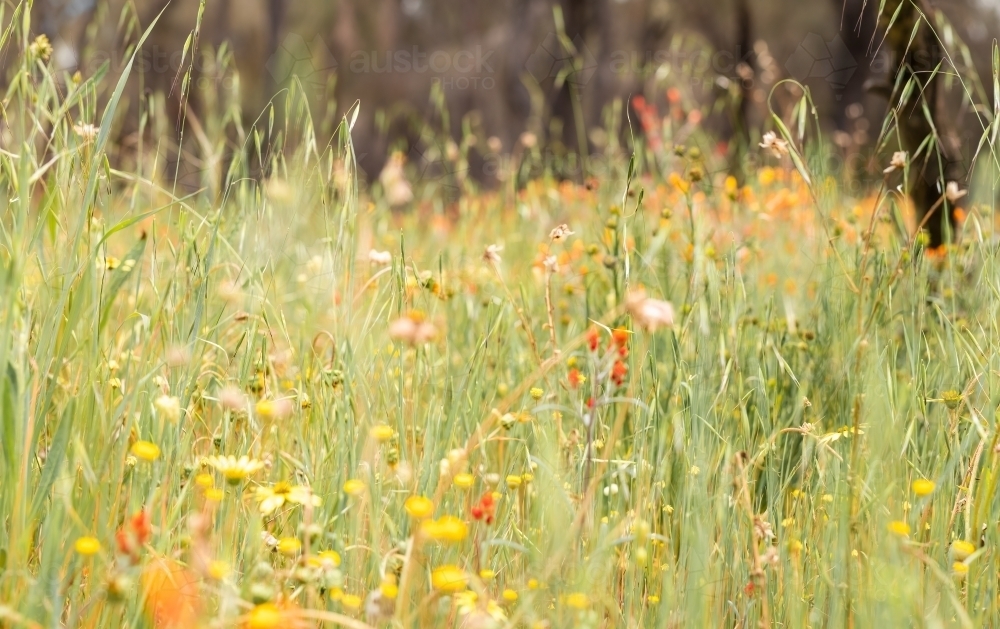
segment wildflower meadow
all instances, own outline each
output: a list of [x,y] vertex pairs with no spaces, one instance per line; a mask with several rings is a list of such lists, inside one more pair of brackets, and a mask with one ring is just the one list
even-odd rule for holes
[[[1000,431],[1000,257],[996,236],[997,76],[987,77],[977,181],[942,181],[938,214],[957,218],[949,244],[931,248],[903,190],[916,171],[911,153],[889,150],[873,155],[879,176],[864,186],[827,158],[833,147],[813,119],[810,89],[796,85],[797,100],[753,133],[745,176],[737,176],[683,85],[669,87],[669,112],[642,101],[630,144],[609,143],[597,157],[554,151],[528,132],[510,149],[500,186],[481,186],[469,170],[491,140],[469,123],[460,137],[428,123],[422,131],[439,167],[428,170],[398,150],[378,177],[360,174],[352,127],[365,101],[316,109],[299,83],[278,94],[256,120],[243,117],[232,94],[179,78],[174,88],[200,102],[199,117],[179,118],[158,95],[128,91],[142,29],[117,72],[61,73],[53,68],[49,41],[30,34],[28,14],[6,2],[1,47],[13,65],[0,112],[0,466],[0,627],[288,628],[1000,627]],[[177,119],[185,120],[178,145],[162,140]],[[185,59],[209,53],[193,39]]]

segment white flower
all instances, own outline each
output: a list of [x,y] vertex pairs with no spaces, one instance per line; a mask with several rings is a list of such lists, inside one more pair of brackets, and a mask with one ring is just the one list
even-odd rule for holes
[[908,156],[907,151],[897,151],[894,152],[889,166],[884,171],[885,174],[889,174],[895,170],[900,169],[901,170],[905,168]]
[[562,224],[551,230],[549,237],[554,242],[562,242],[569,236],[574,235],[575,232],[571,231],[568,225]]
[[90,123],[85,123],[83,124],[76,124],[73,128],[75,133],[82,139],[87,142],[94,140],[97,136],[99,132],[99,128]]
[[760,147],[771,151],[775,157],[779,158],[789,153],[789,146],[787,141],[778,137],[776,133],[772,132],[766,132],[763,137],[763,142],[759,144]]
[[650,332],[654,332],[660,327],[672,327],[674,323],[674,314],[673,307],[669,302],[648,298],[643,291],[629,293],[626,297],[626,308],[638,326]]
[[503,246],[494,244],[492,244],[487,246],[483,255],[483,260],[492,264],[496,264],[502,261],[499,252],[503,250]]
[[437,328],[431,323],[425,320],[422,314],[414,312],[397,319],[390,324],[389,329],[389,335],[392,339],[402,341],[410,345],[417,345],[424,344],[434,339],[437,335]]
[[293,486],[285,482],[280,482],[269,488],[261,486],[256,488],[256,500],[260,502],[259,509],[262,515],[269,515],[287,503],[304,505],[308,503],[314,506],[320,506],[322,502],[319,496],[315,496],[309,487],[303,486]]
[[158,413],[161,414],[172,422],[176,422],[179,420],[181,411],[179,398],[167,395],[163,395],[154,400],[154,405]]
[[392,207],[404,206],[413,200],[413,194],[410,184],[407,180],[403,168],[406,158],[403,153],[396,151],[389,158],[380,174],[379,178],[384,190],[386,199]]
[[369,261],[375,265],[384,266],[391,264],[392,260],[392,255],[389,251],[381,252],[373,249],[369,252],[368,257]]
[[237,411],[246,410],[248,402],[247,398],[241,390],[231,385],[225,387],[219,392],[218,397],[220,403],[226,410],[233,411]]
[[949,202],[953,204],[968,194],[967,190],[963,190],[959,188],[958,183],[954,181],[951,181],[946,184],[945,196]]

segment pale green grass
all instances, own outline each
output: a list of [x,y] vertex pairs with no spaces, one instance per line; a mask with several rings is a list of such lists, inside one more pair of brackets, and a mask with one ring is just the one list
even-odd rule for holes
[[[68,85],[27,54],[5,100],[0,237],[0,410],[2,434],[0,618],[5,627],[156,627],[149,600],[198,600],[198,627],[232,627],[247,622],[254,603],[295,601],[275,627],[320,624],[450,627],[756,627],[947,627],[998,626],[997,428],[1000,279],[990,204],[979,204],[962,230],[963,245],[936,259],[881,224],[867,247],[868,218],[857,219],[825,173],[805,170],[817,193],[793,181],[789,157],[776,184],[753,182],[740,203],[728,200],[718,177],[678,194],[662,173],[686,174],[698,159],[658,157],[640,144],[634,169],[624,153],[592,192],[547,178],[485,194],[463,181],[456,208],[443,207],[439,182],[419,182],[420,212],[393,215],[378,190],[357,183],[349,132],[353,108],[338,128],[314,123],[300,91],[282,95],[287,118],[266,111],[253,126],[222,106],[205,124],[203,185],[194,191],[162,174],[170,148],[158,133],[143,134],[142,159],[110,163],[102,148],[127,114],[108,77]],[[614,391],[584,339],[597,324],[630,329],[627,384]],[[413,494],[433,498],[436,516],[453,515],[470,524],[470,536],[449,546],[426,541],[402,505]],[[675,327],[644,332],[623,311],[625,294],[640,287],[677,308]],[[283,481],[310,487],[323,504],[261,516],[253,491]],[[479,597],[470,610],[431,586],[431,571],[442,565],[458,565]],[[215,454],[251,456],[268,464],[244,483],[229,486],[203,462]],[[391,322],[418,310],[440,331],[436,339],[413,348],[388,336]],[[154,526],[135,566],[120,552],[114,536],[142,509]],[[800,197],[784,217],[770,221],[748,196],[765,202],[791,189]],[[492,525],[474,521],[471,509],[491,486],[500,493]],[[156,101],[137,106],[143,130],[172,125]],[[393,590],[399,590],[381,618],[351,604]],[[977,548],[958,579],[949,546],[966,539]],[[181,590],[149,578],[164,564],[194,583]],[[595,461],[587,461],[587,400],[596,398]],[[299,553],[274,552],[261,533],[304,542]],[[130,454],[139,439],[157,444],[160,456],[150,463]],[[338,570],[310,568],[324,549],[340,554]],[[561,258],[547,294],[542,248]],[[577,232],[564,243],[550,243],[548,232],[562,222]],[[882,195],[880,214],[901,217],[898,197]],[[182,413],[175,422],[155,401],[176,396]],[[259,400],[287,400],[288,415],[270,415]],[[102,548],[91,556],[74,549],[82,537],[95,537]],[[387,268],[368,262],[371,248],[393,253]],[[566,379],[572,362],[589,379],[577,390]],[[226,409],[219,397],[243,391],[244,407]],[[930,496],[913,495],[916,478],[937,483]],[[489,244],[504,245],[495,267],[482,257]],[[80,137],[74,124],[100,124],[95,139]],[[451,483],[463,469],[475,478],[469,490]],[[222,500],[196,481],[211,473]],[[376,425],[395,431],[384,444],[371,433]],[[889,532],[893,520],[908,524],[908,538]],[[5,41],[9,51],[27,48],[17,34]],[[343,491],[351,479],[363,483],[355,496]]]

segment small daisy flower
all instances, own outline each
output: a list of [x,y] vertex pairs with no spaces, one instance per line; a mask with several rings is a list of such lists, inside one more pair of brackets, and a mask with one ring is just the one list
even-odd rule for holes
[[776,158],[779,158],[789,153],[789,146],[787,141],[778,137],[774,131],[765,133],[759,146],[764,149],[771,151]]
[[258,460],[249,458],[246,454],[238,459],[231,455],[229,456],[212,456],[207,459],[206,463],[224,476],[227,482],[233,485],[237,485],[265,467],[264,463]]

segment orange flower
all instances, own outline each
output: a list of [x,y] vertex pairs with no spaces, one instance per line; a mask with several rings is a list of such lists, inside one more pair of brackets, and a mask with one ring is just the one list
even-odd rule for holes
[[612,339],[615,345],[619,348],[626,348],[628,344],[630,333],[627,329],[621,328],[617,328],[612,331]]
[[568,381],[571,387],[575,389],[579,387],[586,379],[580,372],[577,368],[571,368],[568,374]]
[[152,625],[160,629],[167,628],[185,629],[196,626],[202,605],[199,590],[199,577],[191,571],[174,561],[166,558],[161,558],[151,563],[142,573],[141,583],[144,594],[144,610]]

